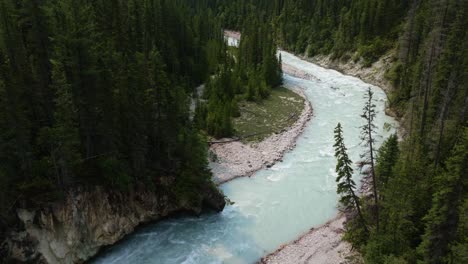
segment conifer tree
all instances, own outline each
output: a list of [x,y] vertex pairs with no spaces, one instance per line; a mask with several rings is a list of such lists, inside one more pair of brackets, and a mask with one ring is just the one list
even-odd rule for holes
[[376,169],[376,173],[379,179],[378,184],[378,188],[383,188],[388,181],[390,177],[394,174],[393,168],[398,160],[399,156],[398,136],[396,134],[392,134],[383,144],[378,151],[379,155],[378,154]]
[[361,210],[360,201],[359,197],[355,194],[356,184],[352,178],[353,172],[352,166],[352,162],[348,156],[347,149],[344,143],[343,132],[342,127],[340,123],[338,123],[334,131],[335,145],[334,143],[335,153],[335,157],[337,161],[336,169],[335,170],[337,174],[336,182],[338,183],[337,188],[337,192],[340,196],[340,201],[343,206],[347,209],[356,209],[361,223],[367,232],[367,227]]
[[377,233],[379,230],[379,208],[378,201],[377,182],[375,172],[375,154],[374,149],[376,124],[375,126],[374,121],[376,114],[375,105],[373,97],[373,93],[370,87],[369,87],[364,97],[366,101],[363,110],[363,114],[360,116],[365,120],[365,124],[361,128],[361,136],[362,144],[366,148],[365,152],[360,157],[363,158],[362,162],[360,163],[361,169],[366,165],[370,166],[370,170],[364,172],[371,176],[372,182],[372,188],[374,200],[375,212],[376,225]]
[[451,263],[449,252],[451,243],[456,240],[466,244],[466,233],[461,237],[457,237],[457,229],[458,225],[466,225],[466,212],[461,211],[463,203],[468,197],[464,189],[468,188],[468,181],[466,178],[468,171],[468,130],[466,127],[457,144],[454,148],[451,156],[447,163],[447,168],[436,179],[436,191],[433,196],[433,200],[432,207],[429,212],[424,218],[426,224],[425,233],[421,244],[418,249],[426,263]]
[[52,127],[46,127],[41,130],[41,134],[39,140],[50,153],[47,158],[54,168],[51,174],[55,175],[55,180],[56,184],[63,188],[67,187],[75,181],[74,176],[74,171],[81,161],[79,132],[77,126],[77,110],[73,102],[73,98],[70,85],[66,83],[65,72],[64,74],[63,66],[56,62],[53,62],[52,71],[52,84],[57,92],[56,102],[56,111],[54,115],[55,123]]
[[[204,163],[206,139],[198,135],[189,117],[187,95],[226,60],[221,26],[213,13],[203,8],[190,9],[187,1],[134,0],[130,1],[78,0],[46,1],[8,1],[0,1],[0,160],[0,192],[8,188],[7,193],[0,194],[1,214],[13,214],[12,203],[22,200],[33,205],[46,200],[79,185],[93,185],[131,187],[134,182],[157,183],[161,175],[178,178],[191,177],[191,183],[202,184],[211,176]],[[223,101],[229,107],[217,106],[217,131],[232,129],[228,115],[232,114],[234,85],[228,77],[219,82],[219,98],[229,97]]]

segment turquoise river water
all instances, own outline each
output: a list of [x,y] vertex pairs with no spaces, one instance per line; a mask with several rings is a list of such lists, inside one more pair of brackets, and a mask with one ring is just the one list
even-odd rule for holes
[[[386,95],[380,88],[365,83],[357,78],[346,76],[336,71],[323,68],[302,60],[288,52],[281,52],[283,62],[314,76],[313,80],[306,80],[284,75],[285,87],[297,87],[303,90],[314,109],[314,116],[297,142],[297,147],[285,155],[283,162],[278,163],[271,168],[259,171],[252,178],[240,178],[222,185],[221,188],[234,205],[228,206],[220,214],[208,213],[198,217],[185,217],[165,220],[140,229],[121,242],[102,253],[92,262],[97,264],[126,263],[152,264],[191,263],[254,263],[264,255],[275,250],[280,245],[293,240],[311,228],[321,225],[336,215],[337,196],[334,170],[335,164],[333,148],[333,130],[338,122],[342,122],[346,143],[353,161],[357,161],[362,150],[359,137],[360,127],[363,123],[360,116],[364,103],[363,95],[369,86],[374,90],[377,108],[378,147],[386,137],[395,132],[396,121],[384,114]],[[355,174],[355,178],[358,183],[360,175]]]

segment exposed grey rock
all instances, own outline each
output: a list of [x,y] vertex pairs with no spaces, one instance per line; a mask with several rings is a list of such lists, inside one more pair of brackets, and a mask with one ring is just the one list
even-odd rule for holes
[[163,218],[180,211],[190,212],[194,214],[200,214],[204,205],[218,211],[222,210],[225,205],[224,196],[213,186],[208,186],[199,192],[199,199],[193,200],[179,200],[167,195],[160,195],[148,190],[140,189],[128,192],[112,191],[107,191],[99,187],[88,189],[76,189],[67,193],[66,201],[48,207],[34,210],[18,209],[17,214],[23,226],[22,230],[17,230],[9,232],[6,239],[0,243],[0,250],[2,257],[6,256],[17,262],[48,263],[82,263],[96,254],[101,247],[113,244],[132,232],[138,225]]

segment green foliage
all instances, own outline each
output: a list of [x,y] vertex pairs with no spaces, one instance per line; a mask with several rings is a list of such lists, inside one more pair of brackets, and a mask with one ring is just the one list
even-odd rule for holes
[[335,145],[334,143],[335,153],[335,157],[337,160],[336,170],[337,176],[336,180],[337,184],[337,193],[341,196],[340,200],[341,204],[347,208],[353,208],[357,204],[355,200],[356,196],[355,193],[356,185],[353,179],[352,180],[353,171],[352,167],[353,163],[349,158],[347,153],[347,149],[344,143],[343,132],[342,128],[340,123],[338,123],[334,131]]
[[[234,134],[232,118],[239,115],[239,102],[245,99],[262,103],[281,82],[281,60],[276,57],[277,46],[306,55],[329,54],[336,58],[349,58],[352,52],[368,66],[389,49],[397,47],[398,51],[392,69],[385,75],[396,86],[389,96],[393,110],[401,116],[406,136],[399,145],[395,135],[386,141],[378,153],[375,173],[379,197],[375,203],[363,198],[362,215],[370,220],[374,214],[374,204],[379,204],[380,231],[367,233],[356,217],[347,227],[346,238],[359,248],[368,263],[467,263],[467,252],[466,144],[468,63],[468,7],[464,1],[368,0],[339,1],[275,0],[196,1],[192,0],[163,1],[157,0],[103,1],[70,0],[18,1],[0,0],[0,164],[0,217],[10,214],[18,199],[41,203],[59,199],[61,190],[81,184],[97,184],[124,189],[137,182],[159,187],[162,177],[176,178],[166,188],[187,201],[195,201],[197,191],[207,184],[211,175],[207,168],[206,138],[198,132],[203,129],[217,138]],[[192,123],[188,111],[189,95],[195,87],[207,80],[204,100],[199,102]],[[222,35],[221,27],[242,30],[240,49],[228,51]],[[368,122],[366,144],[372,145],[372,122]],[[371,99],[364,116],[372,121],[372,105]],[[374,157],[368,155],[365,163],[374,161]]]
[[352,168],[353,164],[347,153],[347,149],[344,143],[343,132],[340,122],[338,123],[334,131],[335,145],[334,143],[335,153],[335,157],[337,160],[336,170],[337,176],[336,180],[337,184],[337,192],[340,196],[340,203],[349,211],[356,211],[358,215],[359,219],[355,219],[351,221],[348,226],[355,224],[354,222],[359,223],[363,230],[362,234],[352,238],[348,236],[348,240],[356,242],[366,236],[368,232],[368,230],[365,219],[361,210],[360,199],[355,193],[356,185],[352,178],[353,174],[353,170]]
[[226,28],[243,30],[246,22],[251,23],[253,14],[272,24],[274,33],[278,43],[281,47],[296,53],[312,56],[320,54],[331,54],[334,58],[338,58],[350,52],[357,51],[364,58],[364,62],[369,65],[394,46],[401,28],[402,23],[411,1],[397,0],[388,0],[374,1],[370,0],[336,1],[330,3],[326,1],[288,0],[275,1],[261,0],[242,0],[228,1],[210,0],[211,5],[218,7],[220,16]]
[[364,166],[369,165],[371,169],[363,172],[370,177],[372,184],[372,189],[374,202],[373,209],[373,217],[375,220],[376,227],[376,231],[379,232],[380,217],[379,216],[379,199],[377,187],[379,183],[378,183],[376,175],[375,166],[376,156],[374,146],[376,141],[375,138],[376,138],[375,134],[377,128],[375,124],[376,110],[376,106],[374,100],[373,93],[370,87],[369,87],[364,96],[365,101],[362,117],[365,123],[361,127],[361,143],[366,149],[361,155],[362,159],[359,164],[361,171],[363,170]]
[[451,156],[447,161],[446,169],[436,176],[435,181],[435,191],[433,198],[432,206],[428,213],[424,218],[426,225],[423,240],[418,249],[423,258],[425,263],[451,263],[450,244],[460,242],[466,242],[466,234],[457,233],[457,228],[458,224],[465,225],[467,224],[460,221],[467,220],[462,218],[465,212],[461,211],[463,203],[468,199],[468,195],[464,191],[468,186],[468,181],[466,178],[468,171],[468,130],[466,127],[452,152]]
[[[324,54],[347,59],[353,56],[356,61],[361,59],[367,67],[390,49],[397,48],[397,53],[392,59],[393,67],[385,74],[395,88],[389,95],[391,109],[401,117],[405,137],[399,145],[396,136],[391,136],[376,155],[371,155],[373,144],[376,138],[372,137],[373,124],[369,121],[364,129],[365,143],[370,148],[362,165],[371,164],[376,160],[374,190],[379,189],[379,195],[374,194],[375,202],[366,201],[363,207],[363,214],[371,219],[375,214],[375,204],[379,205],[380,232],[373,232],[368,236],[363,235],[363,228],[357,221],[349,223],[346,238],[354,242],[369,263],[436,263],[466,263],[466,187],[458,193],[451,180],[458,179],[455,161],[465,155],[454,150],[466,128],[467,107],[468,57],[468,5],[463,1],[395,1],[391,0],[319,1],[293,0],[276,1],[260,0],[242,0],[228,1],[210,0],[210,5],[218,8],[220,18],[226,28],[242,30],[254,14],[266,24],[271,26],[276,43],[284,49],[297,53],[305,53],[310,56]],[[247,98],[258,101],[259,94],[254,85],[258,81],[244,74],[241,79],[251,83]],[[257,58],[253,54],[262,54],[257,50],[251,49],[246,56],[251,62]],[[372,119],[371,102],[364,116],[368,121]],[[254,37],[245,40],[246,43],[257,43]],[[466,181],[459,180],[458,185],[463,187]],[[457,206],[447,207],[448,201]]]
[[373,40],[373,41],[366,45],[361,45],[358,49],[359,56],[361,56],[364,60],[364,66],[370,67],[372,63],[380,58],[387,50],[391,49],[393,42],[385,42],[378,37]]
[[394,174],[393,169],[396,164],[398,160],[399,156],[398,136],[395,134],[393,134],[385,141],[381,147],[378,152],[377,164],[376,169],[376,175],[378,179],[379,189],[384,187],[388,182],[390,177]]
[[[370,237],[362,236],[363,228],[354,222],[349,223],[345,237],[360,249],[367,263],[463,263],[467,262],[466,248],[467,244],[466,235],[467,226],[466,207],[466,176],[466,108],[467,96],[465,84],[468,79],[468,46],[466,45],[468,20],[467,19],[468,6],[455,1],[440,2],[436,1],[409,1],[407,13],[398,42],[398,56],[391,69],[386,73],[386,77],[391,81],[396,89],[389,95],[394,112],[404,117],[403,125],[408,136],[399,144],[396,135],[391,136],[382,146],[377,155],[376,169],[380,223],[379,232],[371,232]],[[385,16],[379,15],[371,17],[362,16],[360,32],[357,42],[358,51],[368,64],[375,60],[389,48],[396,45],[394,32],[398,32],[399,25],[387,34],[380,32],[372,38],[372,26],[365,26],[371,21],[385,20]],[[375,211],[373,203],[366,202],[363,207],[366,215]],[[346,28],[357,28],[357,23],[347,23]],[[365,139],[368,146],[374,141],[367,135]],[[336,33],[336,38],[345,39],[345,35]],[[386,12],[386,8],[377,8],[378,12]],[[353,19],[342,15],[340,19]],[[312,52],[321,53],[310,46]],[[393,25],[401,24],[403,20],[397,21]],[[373,5],[378,7],[386,1]],[[369,111],[364,115],[369,120]],[[344,9],[341,14],[346,14],[348,10]],[[370,135],[368,125],[366,134]],[[335,48],[334,52],[338,52],[340,48]]]
[[[71,0],[17,1],[0,1],[0,124],[0,170],[1,180],[0,211],[4,214],[11,214],[17,201],[24,200],[32,205],[61,198],[56,194],[78,185],[99,185],[127,190],[136,183],[142,182],[148,186],[155,186],[162,176],[186,178],[189,171],[193,188],[199,188],[212,177],[207,168],[205,138],[201,137],[189,117],[189,93],[218,69],[226,60],[225,45],[220,24],[210,8],[190,8],[189,1],[133,0],[102,1]],[[230,108],[222,109],[223,114],[230,116]],[[224,122],[222,128],[229,131],[229,122]],[[207,115],[200,110],[198,116]]]
[[252,102],[244,100],[239,102],[238,104],[241,116],[233,119],[234,135],[246,141],[259,141],[275,133],[279,133],[294,124],[301,114],[304,108],[304,98],[289,89],[282,87],[278,87],[272,89],[269,97],[259,102]]
[[102,172],[103,176],[108,183],[114,187],[124,191],[131,189],[132,185],[132,179],[129,174],[130,171],[127,164],[125,160],[120,160],[114,157],[101,158],[98,164],[101,172]]
[[204,129],[212,136],[219,138],[232,136],[234,133],[232,122],[232,117],[239,117],[240,114],[238,104],[239,100],[244,98],[253,102],[260,102],[270,96],[271,89],[282,84],[282,74],[280,62],[276,55],[277,49],[270,29],[255,16],[251,15],[248,21],[244,24],[239,48],[235,51],[224,49],[225,56],[218,70],[207,82],[203,98],[207,99],[207,104],[199,104],[200,109],[196,111],[196,121],[198,127]]

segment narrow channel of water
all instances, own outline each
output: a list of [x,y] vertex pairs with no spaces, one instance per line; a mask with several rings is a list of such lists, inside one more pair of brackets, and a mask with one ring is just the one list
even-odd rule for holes
[[[396,122],[384,114],[386,96],[380,88],[367,84],[356,78],[306,62],[287,52],[281,52],[283,63],[291,65],[316,77],[316,80],[305,80],[284,75],[285,86],[302,88],[314,107],[314,116],[297,142],[297,147],[285,156],[283,161],[269,169],[261,170],[251,178],[241,178],[225,184],[221,187],[224,192],[235,204],[227,207],[221,214],[207,214],[200,217],[190,217],[168,220],[156,223],[140,230],[121,243],[109,249],[96,259],[93,263],[138,263],[142,264],[197,263],[253,263],[282,244],[289,242],[313,227],[324,223],[335,215],[337,200],[334,168],[335,164],[333,145],[333,130],[337,123],[341,122],[344,128],[345,141],[349,149],[352,160],[357,161],[362,148],[359,144],[360,127],[363,123],[360,117],[364,103],[363,95],[369,86],[375,93],[377,107],[378,147],[388,135],[395,131]],[[384,128],[385,122],[393,127],[387,132]],[[359,182],[359,175],[355,175],[356,181]]]

